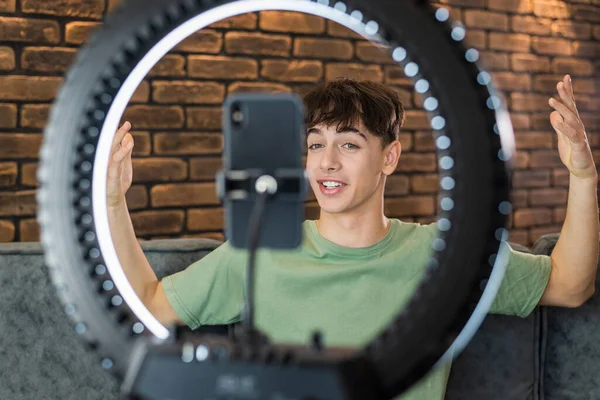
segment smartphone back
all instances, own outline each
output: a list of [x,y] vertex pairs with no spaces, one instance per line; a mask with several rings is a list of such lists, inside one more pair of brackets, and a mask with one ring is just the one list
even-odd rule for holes
[[[229,96],[224,103],[223,126],[225,139],[224,162],[224,170],[259,170],[274,177],[278,171],[303,171],[302,148],[305,133],[303,109],[303,102],[294,94],[285,94],[240,93]],[[300,193],[295,193],[293,180],[291,185],[279,186],[281,193],[277,193],[267,201],[263,215],[259,247],[277,249],[291,249],[300,246],[302,239],[302,222],[304,218],[304,201],[306,190],[306,182],[302,179],[300,183]],[[248,248],[248,227],[256,196],[252,194],[245,199],[225,199],[225,217],[226,237],[235,248]]]

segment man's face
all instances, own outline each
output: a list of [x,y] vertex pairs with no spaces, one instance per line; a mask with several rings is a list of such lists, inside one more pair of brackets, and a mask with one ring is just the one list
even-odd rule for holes
[[381,196],[383,190],[384,176],[383,171],[385,160],[385,152],[381,146],[381,139],[370,133],[361,123],[351,129],[337,132],[335,125],[329,127],[322,124],[310,127],[307,132],[307,155],[306,168],[308,172],[310,184],[322,211],[333,214],[347,213],[376,203],[377,196]]

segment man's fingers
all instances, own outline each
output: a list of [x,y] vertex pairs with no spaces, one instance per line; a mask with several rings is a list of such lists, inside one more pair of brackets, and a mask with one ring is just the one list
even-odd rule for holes
[[549,105],[555,109],[559,113],[560,113],[566,123],[576,128],[579,124],[579,120],[576,114],[572,113],[574,112],[562,102],[552,98],[549,101]]
[[566,75],[561,82],[557,83],[557,90],[562,101],[576,116],[578,113],[574,97],[572,88],[572,84],[568,75]]
[[114,152],[112,156],[112,160],[117,163],[123,160],[126,156],[132,152],[134,145],[134,141],[132,135],[129,133],[127,133],[121,142],[121,146]]
[[561,134],[567,137],[571,142],[575,143],[579,142],[579,136],[576,129],[574,129],[564,122],[562,115],[559,112],[555,111],[551,113],[550,118],[551,123],[555,130]]
[[121,127],[117,130],[113,139],[111,151],[111,153],[114,153],[117,149],[119,145],[122,141],[124,137],[129,131],[131,129],[131,125],[129,121],[125,121]]

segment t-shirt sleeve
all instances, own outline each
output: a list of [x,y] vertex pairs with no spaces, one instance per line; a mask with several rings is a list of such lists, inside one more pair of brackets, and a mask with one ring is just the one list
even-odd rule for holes
[[244,273],[246,258],[243,250],[233,248],[230,243],[226,242],[182,271],[166,277],[162,281],[164,291],[169,302],[182,321],[191,328],[195,329],[203,325],[209,325],[228,324],[240,321],[245,296],[244,279]]
[[508,261],[504,278],[499,288],[497,295],[490,308],[489,313],[519,316],[525,318],[532,312],[539,302],[545,290],[549,280],[551,268],[551,260],[550,256],[544,255],[536,255],[528,253],[518,252],[507,245],[508,255]]

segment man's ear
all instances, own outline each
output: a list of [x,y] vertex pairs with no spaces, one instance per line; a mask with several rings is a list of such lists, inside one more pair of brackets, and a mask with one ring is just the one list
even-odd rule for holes
[[402,150],[401,143],[397,140],[392,141],[384,150],[384,163],[382,171],[385,175],[390,175],[394,173],[397,167]]

